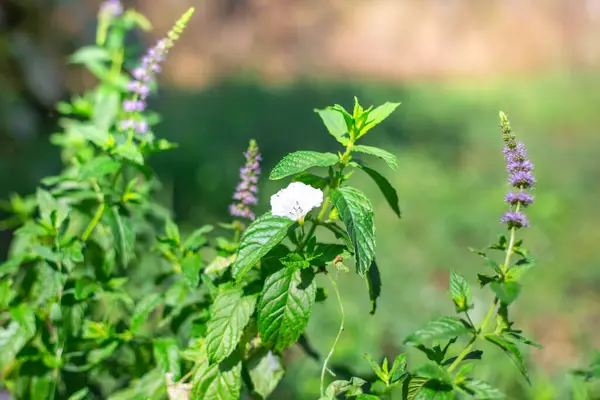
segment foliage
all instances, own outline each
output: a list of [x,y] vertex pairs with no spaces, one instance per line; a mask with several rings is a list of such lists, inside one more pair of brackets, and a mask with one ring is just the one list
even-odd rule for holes
[[[341,325],[321,368],[320,399],[353,398],[364,400],[397,397],[405,399],[451,399],[456,394],[481,399],[505,397],[496,387],[475,377],[473,361],[484,359],[480,344],[504,352],[528,382],[530,378],[519,345],[541,347],[515,328],[508,311],[521,292],[521,278],[535,263],[516,234],[527,223],[519,207],[530,203],[520,198],[509,202],[512,208],[504,217],[509,230],[484,251],[474,250],[491,270],[477,275],[479,284],[495,297],[484,319],[477,325],[470,315],[475,303],[467,278],[451,270],[449,295],[458,315],[437,317],[407,337],[403,343],[422,351],[430,362],[410,369],[405,353],[378,363],[364,355],[376,377],[368,380],[358,377],[328,381],[329,363],[344,329],[345,313],[336,278],[354,263],[357,279],[364,280],[374,314],[382,283],[376,260],[375,211],[369,197],[350,183],[356,170],[373,180],[397,218],[401,216],[398,193],[384,175],[368,165],[371,159],[380,158],[393,170],[400,166],[396,155],[363,142],[400,104],[395,102],[364,109],[356,98],[351,112],[338,105],[315,111],[340,147],[338,154],[305,150],[288,154],[270,171],[270,180],[285,179],[311,187],[313,191],[294,191],[309,197],[318,189],[320,198],[289,198],[292,185],[270,198],[290,212],[268,212],[255,219],[253,214],[214,226],[202,226],[186,236],[170,215],[154,198],[160,184],[146,161],[151,155],[177,147],[150,133],[159,116],[145,111],[144,76],[134,70],[131,82],[124,63],[129,54],[124,41],[127,30],[148,27],[145,18],[131,10],[110,15],[101,11],[96,45],[80,49],[71,60],[86,67],[100,82],[94,90],[60,105],[62,131],[51,138],[62,149],[64,168],[59,175],[45,178],[34,195],[11,200],[19,226],[14,235],[10,257],[0,268],[0,374],[4,386],[18,398],[98,398],[121,399],[157,398],[234,399],[243,396],[269,398],[285,372],[283,353],[297,342],[307,350],[305,330],[316,302],[328,300],[317,280],[324,275],[329,281],[341,310]],[[255,193],[259,157],[254,152],[242,173],[244,185],[236,193]],[[166,51],[176,41],[192,14],[188,11],[154,51]],[[511,133],[507,118],[501,113],[503,134],[510,149]],[[577,373],[589,380],[597,376],[597,363]],[[521,163],[516,186],[521,194],[527,188]],[[158,59],[143,58],[147,73]],[[158,264],[160,273],[151,275],[147,266]],[[491,252],[503,253],[503,263],[495,261]],[[245,208],[256,200],[239,197]],[[316,173],[316,168],[327,169],[327,174]]]

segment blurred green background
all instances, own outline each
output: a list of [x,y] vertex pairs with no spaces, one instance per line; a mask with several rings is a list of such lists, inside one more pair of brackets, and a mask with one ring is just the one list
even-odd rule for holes
[[[512,311],[519,327],[545,347],[525,353],[533,372],[529,388],[511,365],[491,349],[484,357],[486,367],[477,372],[518,399],[568,399],[571,381],[567,371],[587,362],[592,348],[600,348],[600,136],[597,129],[600,122],[600,43],[593,36],[600,31],[600,8],[597,0],[500,1],[486,2],[452,0],[342,1],[284,0],[273,2],[254,0],[147,0],[129,3],[148,15],[156,30],[130,40],[149,44],[153,34],[160,36],[187,6],[198,6],[197,15],[169,60],[153,105],[164,117],[155,134],[179,143],[181,147],[151,160],[165,184],[158,196],[172,207],[179,223],[188,229],[228,218],[227,209],[247,142],[255,137],[263,152],[265,174],[284,154],[296,150],[336,151],[336,144],[312,109],[339,103],[350,108],[355,94],[365,106],[391,101],[403,102],[395,113],[365,138],[365,143],[390,149],[401,159],[398,172],[380,168],[398,190],[404,218],[397,220],[372,182],[356,174],[354,182],[371,196],[375,205],[379,261],[384,289],[377,314],[371,317],[365,284],[352,273],[340,278],[348,323],[332,362],[356,374],[370,374],[362,353],[379,357],[409,351],[410,362],[419,363],[423,357],[402,346],[402,339],[427,319],[453,311],[446,292],[450,268],[465,274],[475,287],[476,273],[486,268],[466,248],[486,246],[503,228],[499,222],[507,189],[498,124],[498,110],[506,111],[519,138],[526,143],[537,170],[536,204],[528,211],[532,225],[523,235],[539,262],[525,281],[526,289]],[[48,142],[58,119],[52,104],[92,85],[94,81],[65,62],[69,52],[93,39],[96,2],[90,0],[68,1],[7,0],[0,7],[0,197],[33,191],[39,179],[60,169],[59,151]],[[309,399],[317,397],[319,364],[295,347],[286,354],[289,373],[273,398]],[[308,327],[308,337],[318,353],[326,353],[339,326],[339,312],[334,301],[317,304]],[[262,181],[260,212],[267,210],[269,196],[286,183]],[[474,317],[479,319],[491,298],[476,289]],[[3,260],[10,240],[10,232],[2,232],[0,239]]]

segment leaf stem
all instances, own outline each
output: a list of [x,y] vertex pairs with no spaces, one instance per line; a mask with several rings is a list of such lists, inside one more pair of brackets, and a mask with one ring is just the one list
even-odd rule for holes
[[[476,334],[474,335],[465,348],[458,356],[448,369],[448,372],[452,372],[458,365],[468,354],[471,350],[477,338],[482,334],[493,314],[499,301],[498,297],[496,296],[481,325]],[[510,259],[512,255],[515,242],[516,228],[512,227],[509,234],[509,242],[506,251],[505,261],[501,267],[503,275],[506,274],[509,268]],[[516,205],[515,212],[519,211],[519,205]],[[504,279],[504,276],[501,277]]]
[[323,218],[325,214],[329,204],[329,199],[326,199],[323,203],[322,207],[315,221],[312,221],[312,225],[307,235],[305,235],[303,239],[299,245],[296,251],[298,252],[302,250],[307,244],[313,235],[316,229],[320,222]]
[[82,241],[86,243],[96,226],[99,222],[103,215],[105,206],[104,201],[104,197],[99,186],[97,182],[94,178],[91,183],[94,190],[97,194],[98,200],[100,204],[99,205],[93,218],[88,225],[85,230],[82,236]]
[[324,361],[321,373],[321,379],[320,386],[321,398],[324,398],[325,389],[324,385],[325,373],[327,369],[327,365],[333,354],[336,346],[340,338],[343,331],[344,331],[345,315],[344,309],[340,293],[338,289],[336,281],[332,279],[331,274],[326,274],[332,285],[337,298],[340,309],[341,315],[341,320],[339,329],[337,335],[327,356]]

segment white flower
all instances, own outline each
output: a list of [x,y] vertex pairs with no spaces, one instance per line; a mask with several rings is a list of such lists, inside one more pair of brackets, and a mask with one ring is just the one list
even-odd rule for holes
[[281,190],[272,196],[270,200],[272,215],[276,216],[285,217],[295,221],[303,220],[306,215],[314,208],[321,206],[323,199],[323,192],[319,189],[314,188],[301,182],[293,182],[286,188]]

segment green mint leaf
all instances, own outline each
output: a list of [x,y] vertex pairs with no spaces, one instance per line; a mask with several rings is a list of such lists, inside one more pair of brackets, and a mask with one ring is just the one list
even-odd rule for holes
[[452,299],[455,304],[457,312],[463,312],[469,310],[472,306],[472,297],[470,288],[467,282],[463,276],[451,270],[450,275],[450,294]]
[[343,187],[330,191],[329,196],[333,205],[338,211],[340,217],[344,223],[353,246],[356,263],[357,273],[361,276],[365,277],[375,257],[375,237],[374,214],[370,200],[363,193],[356,189],[351,187]]
[[198,253],[187,255],[181,262],[181,269],[186,283],[192,288],[196,288],[198,285],[200,277],[201,261],[201,255]]
[[356,400],[381,400],[381,398],[377,396],[370,394],[359,394],[356,398]]
[[256,219],[245,231],[241,239],[237,253],[237,257],[232,267],[233,274],[237,280],[241,279],[257,262],[286,237],[288,230],[295,222],[287,218],[274,216],[269,213],[267,213]]
[[361,130],[361,136],[365,134],[374,127],[379,124],[391,115],[394,111],[401,103],[386,102],[382,105],[375,108],[369,114],[368,122]]
[[386,162],[391,169],[396,170],[398,166],[398,158],[393,154],[385,150],[376,147],[363,145],[354,145],[351,150],[353,152],[358,152],[374,156],[379,158]]
[[364,353],[363,358],[368,362],[371,367],[371,368],[376,375],[381,381],[385,382],[389,382],[389,378],[390,378],[388,374],[384,372],[377,362],[376,363],[368,353]]
[[234,351],[253,312],[256,304],[256,296],[244,296],[243,290],[239,289],[230,289],[219,293],[211,307],[211,316],[207,326],[206,347],[209,363],[217,363],[222,361],[229,356]]
[[75,299],[79,301],[87,298],[93,295],[97,292],[100,287],[96,280],[88,276],[84,276],[76,280],[75,285]]
[[345,147],[349,142],[350,137],[347,125],[344,117],[342,113],[331,108],[326,108],[321,110],[315,109],[315,112],[318,113],[327,129],[330,134],[340,143]]
[[316,284],[314,280],[314,274],[308,270],[296,270],[289,268],[283,268],[268,277],[265,282],[258,308],[258,330],[265,344],[278,352],[286,348],[298,340],[305,328],[316,297]]
[[99,364],[113,355],[119,346],[119,341],[114,340],[106,344],[101,347],[90,350],[87,354],[86,360],[88,365],[93,366]]
[[106,219],[112,235],[117,256],[117,259],[121,266],[126,267],[133,257],[134,251],[135,237],[132,228],[132,223],[130,219],[120,214],[117,206],[106,205],[104,215]]
[[255,357],[248,362],[248,371],[254,388],[254,392],[260,395],[263,399],[267,399],[276,387],[284,374],[284,369],[279,357],[275,355],[270,351],[266,351],[261,354],[260,357]]
[[339,162],[339,157],[332,153],[323,153],[311,151],[297,151],[286,156],[274,167],[269,176],[269,179],[276,180],[292,175],[303,172],[312,167],[326,167],[334,165]]
[[225,400],[238,399],[240,395],[242,380],[242,370],[241,361],[238,354],[234,353],[220,364],[210,364],[206,363],[202,364],[195,375],[191,398],[195,399],[212,400]]
[[455,317],[440,317],[431,321],[430,321],[405,339],[404,343],[408,345],[415,346],[431,340],[438,340],[449,339],[458,336],[465,335],[471,332],[470,328],[461,320]]
[[381,285],[382,287],[380,272],[377,264],[375,260],[373,260],[366,277],[367,284],[369,292],[369,296],[371,303],[371,309],[370,313],[375,314],[377,307],[377,300],[381,293]]
[[214,228],[212,225],[205,225],[192,232],[189,237],[185,240],[183,245],[187,250],[192,251],[196,251],[207,243],[208,239],[206,238],[206,234],[212,232]]
[[510,341],[516,341],[541,349],[543,348],[543,346],[536,342],[532,340],[521,335],[520,331],[506,331],[508,332],[503,332],[501,335],[506,339]]
[[149,294],[137,303],[133,312],[131,326],[131,332],[135,334],[139,331],[148,316],[152,310],[160,304],[163,300],[161,294],[156,293]]
[[405,384],[403,388],[403,398],[406,398],[408,400],[413,400],[417,399],[417,396],[423,387],[428,381],[428,378],[415,376],[411,376],[409,380],[405,381]]
[[401,214],[399,206],[399,199],[396,191],[387,179],[376,171],[364,165],[360,165],[360,169],[367,173],[373,180],[377,185],[381,191],[389,205],[397,216],[400,218]]
[[292,178],[292,182],[301,182],[318,189],[324,190],[329,184],[329,178],[325,178],[309,173],[305,172],[297,175]]
[[468,379],[459,384],[458,387],[471,396],[475,399],[501,399],[506,397],[501,391],[493,387],[489,384],[483,381],[477,380]]
[[516,282],[498,282],[496,281],[491,283],[491,287],[494,292],[502,302],[508,305],[514,302],[520,293],[521,285]]
[[113,154],[117,155],[130,162],[139,165],[144,165],[144,159],[142,154],[139,149],[136,145],[132,143],[127,142],[118,146],[113,150]]
[[121,163],[106,155],[102,155],[94,158],[87,163],[82,165],[81,169],[79,173],[79,178],[82,180],[87,180],[92,178],[99,179],[104,177],[108,175],[116,173],[121,167]]
[[407,359],[406,354],[399,354],[395,359],[393,363],[392,368],[389,373],[390,378],[394,382],[399,379],[402,374],[406,371],[407,365]]
[[278,260],[285,266],[294,269],[304,269],[309,268],[311,264],[303,258],[300,254],[294,253],[290,253],[284,257]]
[[119,108],[121,95],[118,90],[114,90],[111,86],[106,86],[102,85],[96,89],[95,93],[92,120],[94,126],[102,131],[109,131],[110,127],[114,124]]
[[351,377],[350,381],[338,380],[332,382],[326,389],[324,397],[319,400],[336,400],[338,395],[346,393],[346,396],[356,396],[363,393],[361,387],[367,382],[362,379],[355,377]]
[[85,387],[85,388],[79,390],[70,396],[69,397],[67,400],[82,400],[88,397],[89,393],[89,388]]
[[173,373],[174,379],[178,379],[181,374],[181,368],[179,350],[176,339],[174,338],[161,338],[153,340],[153,354],[156,361],[157,367],[164,374],[169,373]]
[[486,335],[485,339],[502,349],[508,356],[513,363],[517,368],[520,373],[521,373],[528,383],[530,383],[530,379],[526,368],[524,360],[518,348],[514,343],[507,340],[506,339],[496,335]]
[[215,273],[219,273],[223,271],[233,264],[236,259],[236,255],[234,254],[228,257],[216,256],[205,269],[204,273],[207,274]]
[[35,314],[33,310],[29,305],[25,304],[21,304],[16,307],[10,310],[10,315],[14,321],[18,323],[21,329],[25,332],[25,336],[29,338],[34,336],[36,332],[36,321]]

